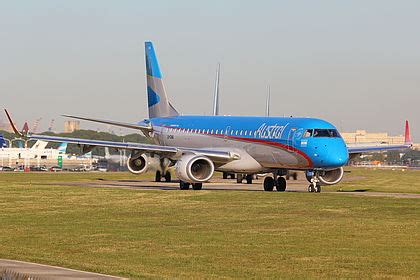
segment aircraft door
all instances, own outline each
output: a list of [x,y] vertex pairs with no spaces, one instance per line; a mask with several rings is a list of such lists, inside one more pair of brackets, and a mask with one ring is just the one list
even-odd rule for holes
[[288,135],[287,144],[287,149],[290,151],[294,151],[293,146],[294,148],[294,137],[296,132],[296,128],[291,128]]
[[298,147],[298,143],[300,143],[300,139],[302,138],[304,131],[304,129],[303,128],[295,129],[297,128],[292,128],[289,133],[288,137],[288,141],[287,146],[288,144],[288,149],[292,151],[295,151],[295,147],[296,149]]
[[228,136],[231,130],[231,126],[227,126],[224,132],[224,140],[227,141],[228,140]]

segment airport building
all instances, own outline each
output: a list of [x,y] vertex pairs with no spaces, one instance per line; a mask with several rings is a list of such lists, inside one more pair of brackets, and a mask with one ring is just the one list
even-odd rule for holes
[[80,129],[80,121],[76,121],[72,120],[70,121],[65,121],[64,124],[64,133],[71,133],[75,131]]
[[[364,130],[357,130],[354,132],[342,132],[341,134],[343,138],[347,144],[361,144],[376,143],[389,144],[391,145],[396,144],[396,145],[400,144],[404,144],[405,139],[404,135],[391,136],[386,132],[371,133]],[[414,148],[420,150],[420,144],[413,144]]]
[[370,133],[365,130],[357,130],[354,132],[342,132],[341,134],[347,144],[353,144],[376,143],[393,144],[404,144],[404,135],[392,136],[385,132],[375,133]]

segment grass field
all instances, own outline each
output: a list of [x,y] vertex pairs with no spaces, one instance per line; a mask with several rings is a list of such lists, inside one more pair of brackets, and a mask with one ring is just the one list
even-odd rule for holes
[[327,187],[324,189],[332,190],[355,191],[355,190],[364,191],[390,192],[401,193],[420,193],[420,170],[383,169],[367,168],[348,168],[345,170],[350,172],[344,175],[345,180],[339,184]]
[[[112,179],[139,179],[126,173],[116,174],[32,174],[0,173],[0,258],[5,258],[43,263],[133,278],[377,278],[420,278],[420,199],[371,197],[326,193],[272,193],[241,191],[143,191],[120,189],[59,186],[67,181],[89,181],[97,178]],[[377,190],[418,192],[419,173],[406,173],[398,179],[396,173],[388,172],[382,173],[361,170],[352,172],[350,176],[362,176],[361,180],[344,183],[341,187],[348,190],[366,188]],[[382,184],[370,186],[375,178],[388,183],[385,189]]]

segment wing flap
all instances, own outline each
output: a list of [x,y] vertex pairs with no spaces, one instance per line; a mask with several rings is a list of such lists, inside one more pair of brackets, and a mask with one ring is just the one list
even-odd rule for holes
[[196,149],[177,147],[169,146],[165,146],[150,144],[123,142],[118,142],[99,140],[72,138],[54,136],[42,135],[31,135],[29,139],[46,141],[55,142],[65,142],[80,145],[106,147],[120,149],[124,149],[134,151],[142,151],[149,152],[166,155],[172,159],[178,159],[182,154],[189,153],[204,155],[208,157],[213,160],[219,161],[226,162],[233,160],[239,159],[239,155],[235,153],[227,151],[221,151],[209,149]]

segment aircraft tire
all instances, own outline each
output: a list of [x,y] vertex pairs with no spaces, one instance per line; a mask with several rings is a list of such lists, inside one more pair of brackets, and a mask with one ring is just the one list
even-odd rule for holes
[[165,182],[171,182],[171,174],[168,170],[165,174]]
[[313,185],[311,183],[308,187],[308,192],[315,192],[315,189]]
[[228,173],[227,172],[223,172],[223,177],[221,178],[226,179],[228,178]]
[[320,193],[321,191],[321,185],[319,184],[317,184],[315,188],[315,192]]
[[272,178],[274,177],[267,177],[264,179],[263,188],[264,186],[264,191],[273,191],[275,183],[274,179]]
[[248,184],[252,184],[253,179],[253,175],[252,174],[248,174],[247,176],[246,174],[246,183]]
[[286,184],[286,179],[283,177],[279,177],[277,178],[276,187],[277,191],[282,192],[284,192],[286,190],[287,182]]
[[243,179],[243,175],[241,174],[237,174],[237,183],[242,183]]
[[190,186],[190,183],[182,181],[179,182],[180,188],[182,190],[188,190]]
[[202,183],[193,183],[192,186],[193,190],[201,190],[202,188]]
[[162,176],[160,171],[156,171],[155,176],[155,182],[161,182],[161,180]]

